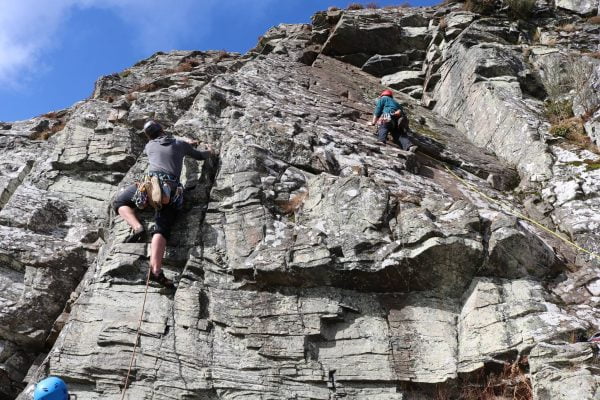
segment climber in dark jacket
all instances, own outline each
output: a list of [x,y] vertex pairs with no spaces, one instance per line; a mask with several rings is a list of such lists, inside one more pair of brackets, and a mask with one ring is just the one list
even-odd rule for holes
[[[156,176],[160,185],[153,190],[162,190],[158,195],[159,199],[166,195],[170,197],[171,193],[178,186],[183,164],[184,157],[189,156],[197,160],[204,160],[211,156],[213,150],[199,151],[192,146],[198,143],[194,141],[184,141],[178,140],[169,135],[165,134],[160,124],[154,121],[148,121],[144,127],[144,132],[150,141],[145,145],[144,153],[148,155],[149,167],[148,176]],[[162,271],[162,263],[167,241],[179,207],[172,202],[168,202],[155,212],[155,225],[152,232],[150,264],[151,270],[150,279],[172,289],[174,286],[171,280],[167,279]],[[145,234],[144,228],[137,217],[134,210],[136,206],[135,199],[137,185],[133,184],[123,189],[116,197],[113,204],[114,210],[128,223],[133,233],[124,240],[129,243],[141,241]]]
[[378,143],[386,144],[388,132],[392,134],[393,142],[402,148],[403,150],[416,151],[416,146],[414,146],[407,135],[408,129],[408,119],[400,103],[393,99],[393,91],[385,89],[381,94],[377,100],[372,119],[370,125],[378,125]]

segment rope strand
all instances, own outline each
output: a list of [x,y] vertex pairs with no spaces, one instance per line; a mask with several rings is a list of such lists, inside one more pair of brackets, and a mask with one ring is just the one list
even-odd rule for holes
[[548,233],[554,236],[568,245],[600,261],[600,255],[596,253],[584,248],[556,232],[548,228],[541,223],[517,211],[515,211],[507,205],[487,195],[458,175],[449,168],[446,163],[422,152],[419,153],[434,161],[442,164],[448,173],[465,186],[472,191],[480,195],[489,201],[499,206],[504,211],[520,219],[527,221]]
[[469,189],[477,193],[486,199],[498,205],[506,212],[518,218],[529,222],[548,233],[554,236],[569,245],[580,251],[585,253],[598,260],[600,260],[600,255],[597,254],[580,246],[574,242],[554,231],[548,228],[541,223],[517,211],[508,208],[508,206],[498,200],[491,197],[482,192],[452,171],[448,166],[444,165],[445,169],[453,176]]
[[149,266],[146,282],[143,302],[142,307],[135,338],[133,351],[128,370],[126,377],[125,382],[122,393],[121,400],[123,400],[126,392],[132,367],[136,356],[136,351],[140,333],[147,296],[150,278],[151,269]]

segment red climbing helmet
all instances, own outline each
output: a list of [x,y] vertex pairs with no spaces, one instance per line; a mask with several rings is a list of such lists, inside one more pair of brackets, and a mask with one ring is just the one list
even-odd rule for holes
[[380,97],[387,96],[393,97],[393,92],[391,90],[387,89],[381,92]]

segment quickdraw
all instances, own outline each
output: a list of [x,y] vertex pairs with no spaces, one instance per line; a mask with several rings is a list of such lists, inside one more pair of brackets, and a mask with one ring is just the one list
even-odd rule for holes
[[183,185],[171,175],[159,172],[151,172],[144,176],[143,180],[136,182],[137,188],[132,200],[138,209],[144,209],[149,205],[156,210],[160,210],[163,205],[169,205],[179,210],[183,205]]

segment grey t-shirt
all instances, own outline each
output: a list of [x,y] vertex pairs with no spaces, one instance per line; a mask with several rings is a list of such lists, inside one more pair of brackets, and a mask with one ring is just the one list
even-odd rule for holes
[[175,176],[178,180],[181,173],[184,157],[189,156],[197,160],[202,160],[207,159],[210,155],[210,151],[198,151],[190,144],[184,141],[178,140],[170,136],[162,136],[158,138],[150,141],[145,145],[144,153],[147,154],[149,161],[149,172],[161,172]]

